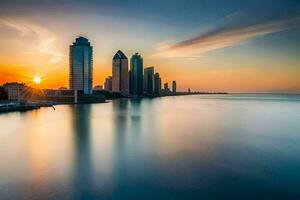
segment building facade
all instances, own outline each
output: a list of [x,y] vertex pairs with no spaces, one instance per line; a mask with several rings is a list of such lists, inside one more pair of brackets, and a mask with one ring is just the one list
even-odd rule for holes
[[128,60],[126,56],[123,52],[119,50],[114,56],[112,62],[112,91],[115,92],[119,92],[124,95],[126,96],[129,95],[129,81],[128,64]]
[[6,90],[2,87],[0,87],[0,100],[7,100],[8,99],[8,95]]
[[148,67],[144,69],[144,91],[146,95],[150,95],[150,96],[154,94],[154,67]]
[[106,78],[104,84],[104,90],[109,91],[111,92],[112,90],[112,77],[110,76]]
[[164,93],[165,95],[169,95],[170,94],[170,90],[167,82],[165,83],[164,84]]
[[4,90],[7,92],[7,96],[8,100],[15,101],[20,101],[25,100],[27,86],[23,83],[20,83],[14,82],[12,83],[7,83],[3,85]]
[[90,44],[90,43],[87,38],[82,37],[78,37],[74,43],[70,46],[70,68],[69,83],[70,89],[75,90],[82,90],[84,94],[92,94],[93,82],[93,48]]
[[175,94],[177,92],[177,88],[176,81],[173,81],[172,84],[172,92]]
[[154,94],[158,95],[159,97],[161,94],[161,79],[159,73],[155,73],[154,76]]
[[143,94],[143,58],[137,53],[131,57],[130,64],[130,95],[135,96],[142,96]]

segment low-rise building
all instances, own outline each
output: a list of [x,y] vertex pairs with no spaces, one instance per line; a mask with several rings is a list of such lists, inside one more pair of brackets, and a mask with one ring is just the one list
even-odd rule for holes
[[104,90],[111,92],[112,90],[112,76],[110,76],[106,78],[105,81],[104,86]]
[[0,100],[7,100],[8,98],[6,90],[5,91],[4,87],[0,87]]
[[103,90],[103,86],[101,85],[96,85],[93,90]]
[[84,94],[84,91],[80,90],[76,91],[77,90],[62,90],[46,89],[48,90],[44,90],[45,100],[50,101],[54,103],[98,103],[105,102],[105,96],[100,94]]
[[15,101],[19,101],[24,100],[25,92],[25,91],[27,87],[24,83],[11,82],[13,83],[5,83],[3,86],[3,87],[7,93],[8,100]]

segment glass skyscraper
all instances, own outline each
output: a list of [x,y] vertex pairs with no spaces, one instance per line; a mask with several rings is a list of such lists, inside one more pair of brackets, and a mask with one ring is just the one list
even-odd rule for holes
[[93,80],[93,48],[90,44],[90,43],[87,38],[82,37],[78,37],[74,43],[70,46],[70,70],[69,81],[70,89],[75,90],[79,90],[84,92],[84,94],[92,94]]
[[131,57],[130,64],[130,94],[133,96],[142,96],[143,94],[143,58],[137,53]]
[[152,96],[154,93],[154,67],[148,67],[144,69],[144,88],[146,95]]
[[126,96],[129,95],[129,83],[128,64],[128,60],[126,56],[123,52],[119,50],[114,56],[113,58],[112,65],[112,91],[115,92],[119,92],[124,95]]

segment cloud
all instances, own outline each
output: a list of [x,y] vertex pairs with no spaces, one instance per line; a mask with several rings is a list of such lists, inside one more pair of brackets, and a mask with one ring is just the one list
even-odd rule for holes
[[[244,22],[224,24],[219,26],[212,30],[204,34],[178,42],[172,43],[170,41],[162,42],[157,45],[158,46],[156,56],[165,57],[178,57],[182,58],[191,57],[200,57],[204,54],[208,52],[223,48],[240,44],[248,41],[254,38],[272,33],[283,31],[290,29],[295,28],[300,26],[300,17],[294,17],[277,20],[266,20],[262,22],[250,22],[244,19]],[[238,16],[235,13],[234,17]]]
[[[49,56],[49,61],[47,61],[51,64],[58,63],[62,60],[65,55],[55,51],[53,48],[53,44],[56,40],[56,36],[50,31],[46,28],[42,26],[35,24],[26,22],[18,21],[18,20],[3,18],[5,19],[0,19],[0,27],[3,26],[11,29],[16,31],[20,33],[22,37],[30,37],[34,39],[35,43],[34,47],[34,51],[27,51],[27,53],[36,53],[35,51],[45,54]],[[34,43],[30,40],[29,39],[28,44],[32,44]]]

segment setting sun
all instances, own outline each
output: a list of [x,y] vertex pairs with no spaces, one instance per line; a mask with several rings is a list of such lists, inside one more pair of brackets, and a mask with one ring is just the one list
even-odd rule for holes
[[39,76],[35,76],[37,77],[34,77],[33,82],[36,84],[40,84],[41,82],[41,78]]

